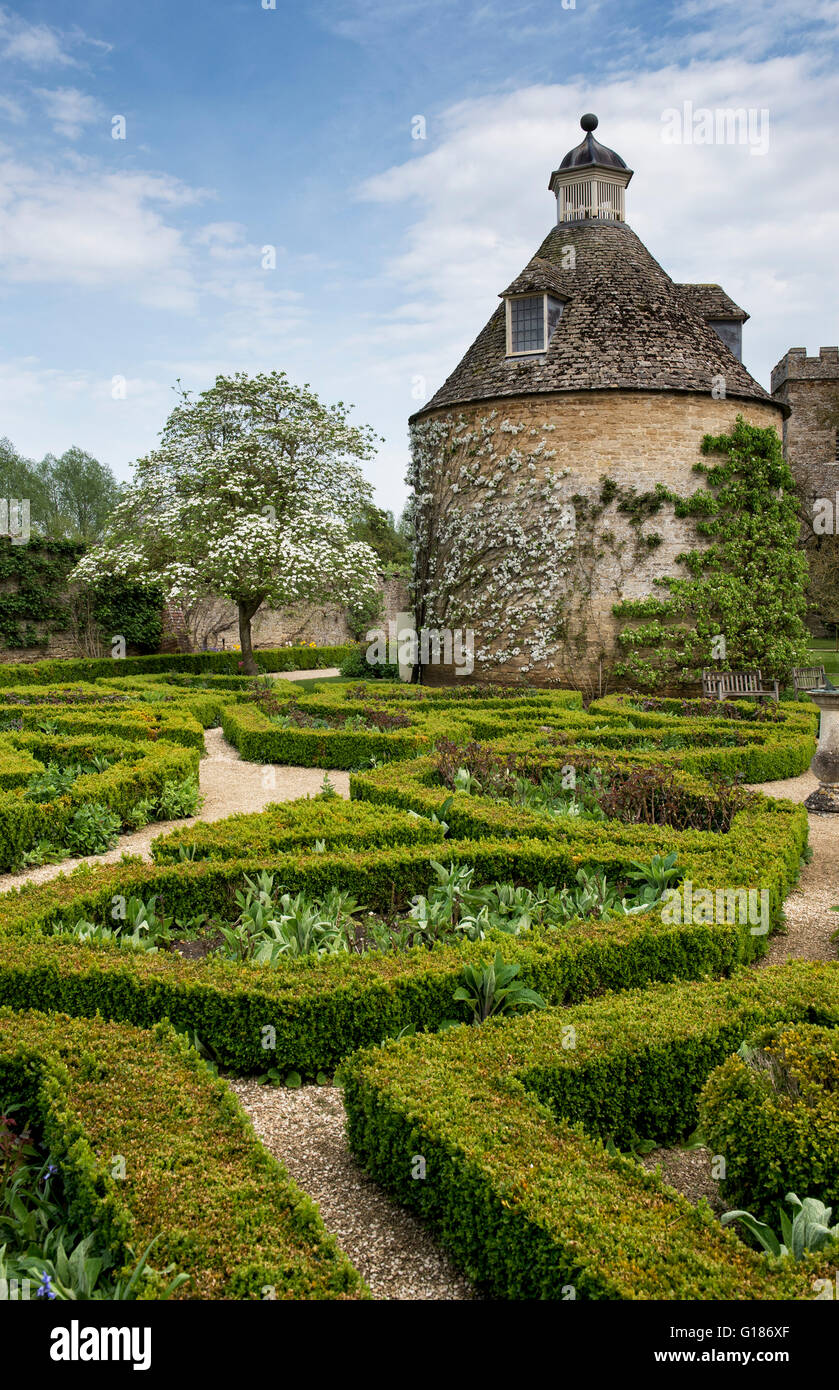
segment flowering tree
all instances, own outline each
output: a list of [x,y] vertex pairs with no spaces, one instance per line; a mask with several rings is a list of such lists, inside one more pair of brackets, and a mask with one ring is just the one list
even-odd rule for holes
[[412,492],[409,506],[414,527],[415,555],[413,581],[417,626],[473,629],[476,661],[485,667],[503,666],[522,658],[517,670],[524,676],[540,665],[552,670],[558,644],[555,611],[564,593],[574,542],[574,509],[566,493],[567,470],[557,468],[550,438],[555,426],[546,423],[540,430],[512,423],[493,410],[470,424],[462,415],[416,421],[412,428],[412,460],[408,479]]
[[351,540],[346,524],[371,497],[357,463],[374,453],[374,436],[370,428],[350,426],[345,404],[324,405],[308,386],[294,387],[282,373],[222,376],[196,398],[178,386],[179,402],[164,427],[159,447],[136,463],[134,480],[116,507],[104,543],[84,556],[70,578],[95,583],[110,575],[157,583],[172,601],[190,602],[201,596],[225,597],[237,605],[243,668],[251,674],[257,670],[252,651],[251,621],[263,603],[279,606],[302,600],[362,603],[376,588],[376,555],[367,544]]

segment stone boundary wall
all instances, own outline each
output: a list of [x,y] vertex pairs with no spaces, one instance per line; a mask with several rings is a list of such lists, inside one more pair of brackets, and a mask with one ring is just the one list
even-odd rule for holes
[[[340,605],[301,604],[279,610],[261,609],[253,622],[253,644],[255,649],[309,642],[319,645],[337,645],[354,640],[348,624],[346,610]],[[239,641],[237,617],[234,605],[223,600],[208,602],[196,615],[187,615],[186,622],[168,609],[164,618],[164,637],[160,648],[165,651],[187,650],[200,651],[204,645],[215,648],[237,646]],[[42,646],[19,649],[0,649],[0,662],[18,664],[53,659],[75,658],[93,655],[89,651],[81,650],[71,631],[49,634]],[[403,579],[382,577],[381,586],[386,622],[409,606],[407,586]],[[137,654],[129,644],[128,655]]]

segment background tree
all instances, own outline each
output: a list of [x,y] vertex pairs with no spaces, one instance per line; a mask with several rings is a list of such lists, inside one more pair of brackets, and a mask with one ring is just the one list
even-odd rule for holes
[[808,549],[809,578],[808,587],[808,597],[810,610],[824,623],[834,629],[837,650],[839,650],[839,536],[821,536],[819,545]]
[[32,533],[38,538],[91,544],[101,539],[122,490],[111,469],[80,448],[73,446],[58,458],[49,454],[39,463],[23,458],[7,438],[0,441],[0,496],[8,498],[28,498],[30,502],[30,520]]
[[326,406],[308,386],[294,387],[283,372],[265,374],[218,376],[213,386],[196,397],[177,386],[179,401],[163,429],[159,448],[137,462],[134,479],[115,508],[105,542],[83,558],[71,577],[96,583],[109,574],[159,584],[169,599],[188,603],[201,594],[227,598],[237,605],[243,670],[254,674],[251,621],[263,603],[278,607],[302,600],[358,603],[377,586],[377,558],[370,546],[351,538],[347,524],[370,500],[370,490],[357,464],[373,456],[375,436],[369,428],[350,425],[344,402]]
[[350,523],[350,534],[352,539],[364,542],[374,550],[383,566],[396,567],[405,570],[411,563],[411,549],[405,538],[397,530],[392,512],[383,510],[367,502]]
[[121,488],[109,466],[101,463],[82,449],[74,446],[57,458],[47,454],[40,467],[48,497],[46,524],[47,534],[92,544],[100,540],[106,531],[111,516],[121,494]]

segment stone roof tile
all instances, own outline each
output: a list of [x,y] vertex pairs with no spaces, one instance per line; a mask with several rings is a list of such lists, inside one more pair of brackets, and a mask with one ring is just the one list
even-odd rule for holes
[[677,288],[696,313],[706,321],[738,321],[742,323],[748,321],[749,315],[741,308],[716,284],[677,284]]
[[[557,225],[507,292],[527,292],[531,287],[553,292],[567,301],[546,353],[522,358],[506,357],[505,307],[502,302],[442,387],[413,418],[435,409],[476,400],[489,400],[513,395],[613,389],[710,393],[714,377],[724,377],[727,397],[771,402],[771,397],[732,354],[696,309],[697,296],[674,283],[626,223],[591,220]],[[713,287],[729,304],[733,304],[718,287]],[[574,268],[563,268],[573,258]]]

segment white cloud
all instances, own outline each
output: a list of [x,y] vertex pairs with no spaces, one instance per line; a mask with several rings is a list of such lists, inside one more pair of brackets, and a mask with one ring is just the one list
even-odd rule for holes
[[103,108],[95,98],[75,88],[58,88],[54,89],[34,88],[34,92],[41,100],[57,134],[76,140],[83,132],[85,127],[103,118]]
[[57,30],[44,24],[32,24],[2,6],[0,10],[0,53],[4,59],[35,67],[75,65],[75,61],[68,51],[65,39]]
[[23,107],[16,101],[12,98],[6,95],[0,95],[0,112],[4,113],[6,118],[16,123],[21,122],[25,117],[25,113]]
[[116,287],[145,302],[168,307],[190,308],[194,301],[194,271],[181,231],[165,221],[160,209],[194,203],[204,195],[165,175],[142,173],[103,173],[88,168],[72,171],[32,168],[9,161],[0,164],[0,263],[4,277],[11,282],[48,282],[97,287]]

